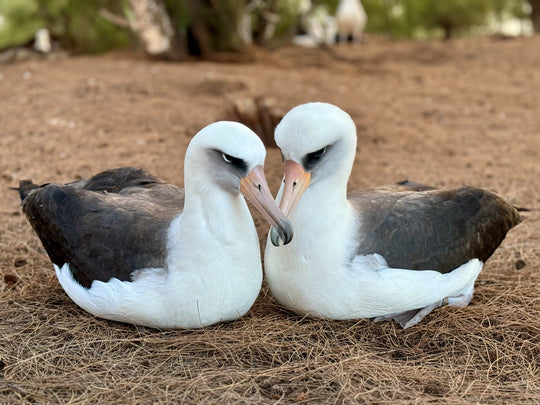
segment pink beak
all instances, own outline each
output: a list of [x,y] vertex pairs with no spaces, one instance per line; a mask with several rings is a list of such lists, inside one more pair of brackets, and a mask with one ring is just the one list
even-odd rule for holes
[[243,194],[261,213],[270,224],[276,235],[286,244],[292,240],[293,234],[292,226],[290,222],[277,206],[270,192],[264,173],[263,167],[259,165],[253,168],[246,177],[241,180],[240,190]]

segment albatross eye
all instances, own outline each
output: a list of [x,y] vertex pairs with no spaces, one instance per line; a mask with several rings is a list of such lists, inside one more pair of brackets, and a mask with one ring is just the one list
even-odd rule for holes
[[238,169],[242,170],[243,171],[247,169],[247,165],[245,161],[244,160],[225,153],[222,153],[222,159],[227,163],[233,166]]
[[308,171],[312,170],[317,164],[319,161],[325,154],[327,150],[327,147],[323,147],[323,148],[313,152],[307,154],[303,160],[303,164],[304,168]]
[[327,147],[323,147],[323,148],[314,152],[307,154],[308,158],[315,159],[317,159],[323,156],[326,152]]

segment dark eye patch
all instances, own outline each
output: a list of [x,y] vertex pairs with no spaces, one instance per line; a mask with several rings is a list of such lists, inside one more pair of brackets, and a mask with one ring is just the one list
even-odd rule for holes
[[313,152],[309,153],[303,158],[302,162],[303,166],[306,171],[310,171],[314,169],[321,160],[326,153],[330,146],[326,146],[326,147],[320,149]]
[[248,168],[247,164],[243,159],[230,155],[218,150],[215,151],[220,155],[220,157],[225,163],[230,165],[235,169],[242,173],[246,173]]
[[243,171],[248,169],[247,168],[247,164],[243,159],[235,157],[234,156],[223,153],[222,156],[224,161],[239,169]]

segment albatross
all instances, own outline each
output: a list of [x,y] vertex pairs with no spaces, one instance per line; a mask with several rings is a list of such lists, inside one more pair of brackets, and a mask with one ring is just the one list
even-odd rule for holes
[[485,262],[505,238],[508,231],[520,221],[519,213],[511,203],[487,190],[469,187],[438,189],[410,182],[395,187],[386,186],[347,194],[347,184],[355,158],[357,141],[355,124],[348,114],[334,105],[323,103],[309,103],[292,108],[275,129],[275,139],[284,159],[284,178],[277,197],[281,211],[288,216],[295,231],[294,240],[282,247],[279,234],[271,229],[265,253],[265,274],[272,293],[282,305],[302,315],[340,320],[365,318],[394,319],[406,328],[419,322],[434,309],[442,305],[467,306],[473,297],[474,283]]
[[204,127],[191,141],[185,154],[185,190],[165,182],[139,169],[121,168],[102,172],[89,179],[66,184],[49,184],[38,186],[29,181],[20,182],[19,190],[22,201],[22,208],[53,263],[58,280],[69,297],[79,306],[95,316],[111,320],[157,328],[197,328],[240,317],[248,311],[258,295],[262,281],[262,270],[257,232],[243,195],[247,197],[287,243],[293,237],[290,223],[279,211],[268,188],[263,169],[266,150],[258,136],[242,124],[223,121]]

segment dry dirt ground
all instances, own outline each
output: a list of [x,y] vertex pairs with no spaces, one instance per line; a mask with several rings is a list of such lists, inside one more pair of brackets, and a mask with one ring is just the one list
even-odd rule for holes
[[[421,43],[369,40],[360,47],[338,47],[332,51],[286,48],[271,52],[254,51],[250,62],[233,64],[213,62],[157,63],[126,55],[68,58],[57,61],[28,61],[0,67],[0,403],[231,403],[540,403],[540,161],[540,36],[512,40],[482,39]],[[44,250],[20,210],[18,195],[9,189],[28,177],[37,182],[64,182],[88,176],[108,168],[130,165],[141,167],[170,182],[183,185],[183,157],[190,138],[206,124],[228,117],[232,100],[261,96],[272,97],[283,111],[307,101],[331,101],[350,113],[357,124],[359,143],[350,189],[368,187],[409,179],[438,186],[474,185],[494,190],[520,206],[530,208],[525,220],[512,231],[481,272],[472,304],[466,308],[439,308],[420,324],[405,331],[392,322],[375,323],[368,320],[345,322],[303,319],[280,308],[265,286],[252,310],[243,319],[194,331],[160,331],[96,319],[73,304],[59,285]],[[282,171],[279,150],[268,151],[266,169],[271,188],[276,191]],[[268,228],[255,213],[262,243]]]

